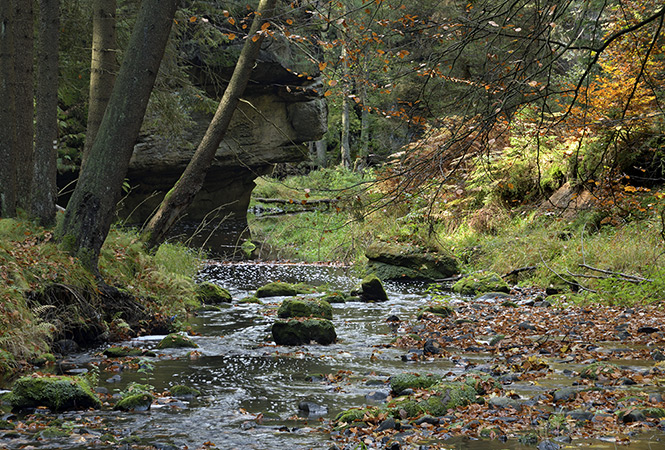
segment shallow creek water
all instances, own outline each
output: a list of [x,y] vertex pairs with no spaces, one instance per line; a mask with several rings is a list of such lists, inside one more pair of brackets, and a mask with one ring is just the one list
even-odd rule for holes
[[[402,372],[461,373],[464,369],[449,359],[415,362],[403,362],[404,350],[383,348],[399,332],[385,321],[388,316],[396,315],[403,320],[411,319],[420,305],[428,299],[421,284],[386,284],[390,301],[376,304],[354,303],[333,305],[338,342],[329,346],[311,345],[296,347],[279,347],[271,343],[270,326],[274,318],[265,312],[280,305],[281,298],[265,299],[263,305],[239,305],[235,302],[269,281],[305,282],[348,291],[359,281],[344,269],[326,266],[250,264],[210,265],[200,276],[227,288],[234,297],[234,304],[220,311],[204,312],[189,320],[196,335],[192,338],[200,347],[195,358],[188,356],[189,349],[160,351],[158,358],[150,358],[153,369],[146,373],[129,370],[100,373],[100,386],[112,393],[121,391],[131,382],[150,383],[158,393],[176,384],[185,384],[201,391],[202,397],[188,401],[159,400],[148,412],[119,413],[106,408],[101,411],[65,413],[62,418],[73,423],[81,417],[102,423],[104,428],[118,435],[161,448],[199,448],[205,444],[220,449],[327,449],[332,443],[328,434],[319,429],[321,425],[349,407],[381,403],[369,397],[389,393],[389,375]],[[74,429],[74,435],[60,439],[32,440],[23,436],[0,437],[0,448],[23,448],[27,446],[42,448],[118,448],[118,444],[106,445],[91,437],[102,432]],[[527,449],[515,441],[504,442],[485,440],[451,439],[429,448],[462,449]],[[526,397],[560,385],[570,385],[570,380],[556,374],[541,385],[515,383],[511,388]],[[633,442],[628,449],[665,449],[662,432]],[[121,344],[152,348],[163,336],[148,336]],[[585,441],[568,448],[616,448],[613,442]],[[67,363],[70,367],[83,366],[97,357],[91,352],[70,359]],[[327,408],[309,416],[298,407],[303,400]],[[310,379],[313,374],[339,375],[333,384]],[[487,355],[468,353],[467,358],[481,360]]]

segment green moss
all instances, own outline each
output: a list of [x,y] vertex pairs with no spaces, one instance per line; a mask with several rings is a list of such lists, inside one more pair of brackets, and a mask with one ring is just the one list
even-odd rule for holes
[[280,306],[277,313],[278,317],[282,318],[305,317],[315,317],[332,320],[333,316],[332,306],[326,301],[319,299],[299,298],[293,298],[285,299]]
[[417,374],[406,373],[403,373],[392,376],[390,379],[391,390],[397,395],[399,395],[407,389],[419,389],[428,388],[438,383],[442,380],[442,377],[438,375],[427,375],[421,376]]
[[160,349],[175,348],[198,348],[197,344],[189,338],[180,334],[173,333],[168,335],[159,342],[156,348]]
[[600,362],[593,363],[584,368],[580,373],[581,377],[586,379],[597,380],[602,377],[615,376],[621,373],[621,369],[615,364],[610,363],[602,361],[598,361]]
[[115,405],[114,409],[124,411],[144,411],[149,410],[153,400],[153,396],[147,392],[137,393],[138,394],[129,395],[123,398]]
[[348,301],[349,296],[346,294],[342,292],[337,291],[333,291],[328,293],[322,297],[320,299],[329,303],[344,303]]
[[241,298],[238,302],[238,303],[243,304],[261,304],[263,303],[258,297],[254,296],[248,296]]
[[358,422],[362,421],[365,416],[371,417],[375,417],[381,411],[375,407],[367,407],[365,408],[355,408],[349,409],[338,414],[336,418],[335,417],[335,422],[340,423],[344,423],[351,424],[354,422]]
[[113,346],[115,347],[110,347],[104,350],[103,354],[110,358],[121,358],[131,356],[143,356],[144,350],[139,348],[133,347],[127,347]]
[[11,430],[15,429],[16,425],[14,423],[4,420],[0,420],[0,430]]
[[388,300],[388,298],[382,283],[376,274],[372,273],[363,278],[360,284],[360,296],[363,301],[384,301]]
[[45,439],[63,437],[68,437],[71,433],[64,429],[54,426],[49,426],[36,434],[35,437],[39,439]]
[[279,320],[274,323],[272,327],[272,333],[275,343],[279,345],[299,345],[308,344],[313,341],[323,345],[327,345],[336,342],[336,333],[332,322],[326,319],[308,319],[300,321],[295,319],[289,320]]
[[648,407],[650,408],[645,408],[641,410],[644,415],[649,418],[665,418],[665,408],[664,408]]
[[169,391],[172,396],[178,398],[188,398],[197,397],[201,394],[199,390],[183,385],[175,385],[170,388]]
[[229,303],[232,301],[232,297],[229,291],[211,282],[204,282],[196,286],[196,297],[200,302],[208,304]]
[[451,316],[454,312],[454,308],[452,306],[439,302],[433,302],[427,305],[426,305],[420,309],[417,314],[417,320],[421,320],[425,313],[429,313],[437,315],[441,317],[447,317]]
[[399,417],[406,413],[406,417],[416,417],[422,414],[428,414],[434,416],[441,416],[446,414],[449,409],[454,409],[458,407],[468,405],[476,400],[476,390],[471,386],[464,383],[456,382],[450,382],[448,383],[440,383],[432,387],[431,393],[426,399],[420,400],[412,398],[402,399],[398,399],[392,402],[387,405],[388,409],[393,416]]
[[102,403],[94,393],[85,379],[79,378],[62,376],[52,377],[27,376],[19,378],[15,383],[9,398],[10,404],[17,409],[44,406],[55,411],[74,409],[98,408]]
[[490,292],[502,292],[506,293],[510,292],[510,289],[506,282],[497,274],[493,272],[480,272],[463,278],[455,283],[452,287],[453,292],[463,295],[475,295]]
[[256,293],[256,297],[260,298],[280,296],[293,296],[298,294],[298,291],[294,285],[289,283],[281,282],[271,282],[257,289]]

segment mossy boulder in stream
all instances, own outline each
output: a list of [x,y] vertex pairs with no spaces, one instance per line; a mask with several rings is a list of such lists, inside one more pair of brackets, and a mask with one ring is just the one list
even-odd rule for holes
[[432,280],[446,278],[458,272],[458,265],[457,260],[450,256],[438,252],[425,249],[413,245],[382,242],[375,242],[366,249],[365,255],[368,259],[368,269],[384,280],[404,280],[417,279]]
[[295,319],[285,320],[277,320],[272,327],[272,333],[275,343],[279,345],[299,345],[308,344],[313,341],[323,345],[327,345],[336,342],[336,333],[333,325],[331,321],[326,319],[313,318],[302,320]]
[[438,383],[442,380],[442,376],[429,374],[422,376],[418,374],[404,373],[393,375],[390,379],[390,386],[395,395],[401,395],[406,389],[419,389],[428,388]]
[[256,297],[260,298],[282,296],[293,296],[303,294],[313,293],[317,291],[314,287],[303,284],[294,284],[283,282],[271,282],[257,289],[256,293]]
[[361,299],[366,302],[387,301],[388,298],[382,283],[376,274],[370,274],[363,279],[360,284],[359,294]]
[[412,398],[404,399],[398,399],[388,404],[386,409],[395,417],[415,417],[425,414],[433,416],[442,416],[446,414],[448,410],[473,403],[477,399],[476,391],[473,387],[461,382],[448,382],[435,385],[430,388],[430,395],[421,400]]
[[149,410],[153,401],[153,396],[149,393],[145,392],[142,392],[130,395],[129,395],[121,399],[115,406],[115,410],[126,411],[145,411]]
[[294,297],[292,298],[285,299],[280,306],[277,313],[278,317],[283,318],[306,317],[314,317],[332,320],[333,316],[332,306],[324,300],[311,298]]
[[442,317],[447,317],[451,316],[454,312],[454,308],[447,304],[440,302],[431,302],[418,310],[417,317],[418,320],[422,319],[425,313],[433,314]]
[[13,407],[19,409],[44,406],[54,411],[77,409],[97,408],[101,407],[101,402],[88,383],[84,378],[64,376],[25,376],[20,378],[15,382],[12,390],[7,399]]
[[188,386],[182,385],[175,385],[170,388],[169,391],[172,396],[176,398],[187,399],[193,398],[197,397],[201,395],[200,391],[194,388]]
[[229,291],[211,282],[204,282],[196,286],[196,297],[201,303],[208,304],[230,303],[232,301],[232,297]]
[[456,282],[452,287],[453,292],[463,295],[475,295],[490,292],[502,292],[506,293],[510,292],[510,288],[506,282],[497,274],[493,272],[481,272],[467,276]]
[[158,344],[156,348],[160,349],[175,348],[198,348],[198,345],[188,337],[177,333],[172,333],[163,338]]

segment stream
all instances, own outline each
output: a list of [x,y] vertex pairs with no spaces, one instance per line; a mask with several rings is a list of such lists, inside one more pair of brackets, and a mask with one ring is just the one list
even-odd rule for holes
[[[288,264],[212,264],[199,277],[228,288],[235,302],[219,311],[206,311],[188,320],[199,348],[191,355],[191,349],[160,350],[157,358],[147,358],[143,371],[113,367],[100,373],[99,387],[111,395],[121,391],[133,382],[153,385],[156,393],[166,391],[173,385],[182,384],[198,389],[202,396],[188,401],[160,397],[148,412],[121,413],[106,407],[100,411],[64,413],[57,415],[74,433],[62,438],[32,439],[21,433],[0,433],[0,448],[123,449],[119,443],[106,444],[102,438],[104,433],[119,434],[128,445],[142,444],[165,450],[190,448],[247,449],[328,449],[333,443],[323,425],[345,409],[371,404],[379,405],[390,391],[389,376],[399,373],[423,371],[436,374],[462,373],[465,368],[449,358],[404,362],[405,349],[385,348],[399,330],[385,319],[394,314],[403,321],[410,320],[426,299],[421,283],[384,283],[390,300],[382,303],[362,303],[332,304],[338,343],[329,346],[311,345],[292,347],[275,346],[271,341],[270,326],[275,317],[266,312],[278,306],[282,298],[263,299],[264,304],[237,304],[240,298],[253,294],[256,288],[272,281],[301,282],[349,291],[359,282],[346,268]],[[467,438],[453,438],[427,448],[464,449],[531,449],[515,441],[471,440]],[[511,388],[520,395],[531,397],[537,391],[571,383],[561,374],[564,367],[555,367],[555,374],[540,385],[516,383]],[[100,359],[99,350],[72,356],[63,363],[65,370],[80,370]],[[650,449],[665,448],[662,431],[631,441],[630,449]],[[152,349],[164,336],[146,336],[119,344]],[[616,448],[615,443],[596,440],[575,443],[588,448]],[[488,356],[475,352],[464,357],[480,362]],[[299,408],[305,401],[310,412]]]

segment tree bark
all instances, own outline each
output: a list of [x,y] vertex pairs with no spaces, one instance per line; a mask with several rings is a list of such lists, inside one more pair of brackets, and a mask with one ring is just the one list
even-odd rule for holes
[[153,248],[163,242],[169,230],[181,214],[192,202],[195,196],[201,190],[207,171],[211,164],[218,148],[227,131],[238,102],[248,83],[252,69],[258,56],[263,38],[262,27],[268,20],[277,0],[261,0],[248,35],[233,73],[215,114],[202,140],[184,172],[174,186],[166,195],[157,211],[146,226],[142,234],[145,243],[148,248]]
[[89,105],[86,135],[81,164],[82,168],[85,164],[96,136],[112,92],[118,67],[117,58],[116,19],[116,0],[93,0],[93,34],[89,98]]
[[317,163],[320,168],[327,168],[327,153],[326,155],[327,147],[327,142],[326,137],[322,139],[315,142],[316,153],[316,157]]
[[[341,139],[340,143],[341,159],[341,164],[344,168],[349,169],[351,168],[351,155],[349,133],[350,135],[350,122],[349,113],[350,107],[348,94],[346,86],[343,90],[341,121]],[[342,70],[345,80],[348,79],[349,64],[347,60],[347,52],[345,46],[343,46],[341,52],[343,70]],[[343,12],[347,11],[344,7]]]
[[14,70],[16,83],[15,96],[16,146],[16,166],[17,206],[27,211],[30,209],[30,192],[33,168],[34,116],[34,89],[33,72],[34,22],[32,0],[18,0],[10,3],[15,3],[15,22],[16,26],[14,42],[15,50]]
[[39,0],[39,24],[36,102],[36,124],[34,162],[34,167],[32,171],[32,192],[30,209],[31,215],[43,225],[50,226],[55,222],[57,187],[56,183],[58,130],[57,117],[58,91],[58,72],[59,0]]
[[115,214],[115,208],[121,192],[121,188],[138,135],[173,22],[178,0],[142,0],[138,15],[111,97],[85,167],[81,173],[75,190],[66,209],[64,220],[57,231],[57,236],[63,248],[71,254],[79,258],[84,266],[99,276],[97,265],[100,251]]
[[0,217],[13,217],[16,213],[16,165],[15,144],[16,130],[14,96],[14,31],[15,27],[14,18],[14,6],[12,2],[0,1],[0,99],[0,152]]

